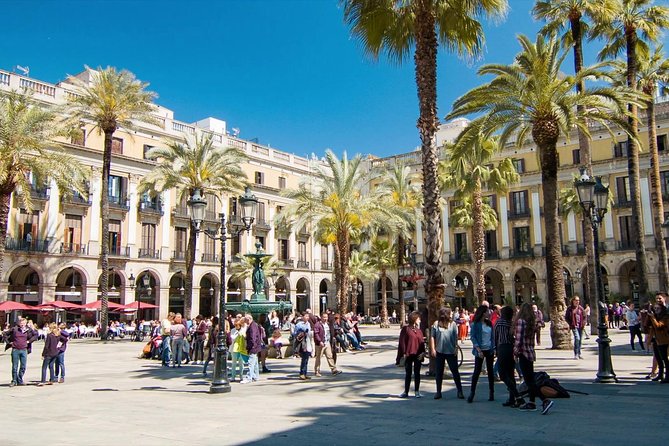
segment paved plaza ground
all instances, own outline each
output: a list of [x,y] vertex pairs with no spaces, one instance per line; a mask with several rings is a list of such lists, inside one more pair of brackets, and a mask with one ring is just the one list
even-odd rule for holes
[[[297,380],[298,359],[267,360],[272,373],[262,375],[259,383],[245,384],[234,383],[231,394],[208,395],[208,381],[202,377],[201,366],[186,366],[180,369],[162,368],[159,362],[136,359],[143,345],[126,339],[105,344],[92,340],[73,340],[67,349],[67,383],[42,387],[32,385],[10,388],[10,354],[0,354],[0,405],[0,445],[154,445],[177,444],[200,445],[272,445],[295,444],[309,445],[480,444],[513,445],[629,445],[665,444],[669,435],[669,386],[643,380],[649,369],[652,356],[629,350],[627,332],[613,330],[613,364],[621,383],[608,385],[593,384],[597,363],[595,336],[584,343],[584,360],[573,360],[571,352],[538,348],[538,368],[559,379],[565,387],[590,394],[557,400],[554,409],[546,416],[501,407],[507,393],[502,383],[496,385],[496,402],[487,402],[487,383],[479,383],[479,395],[472,405],[456,398],[452,381],[446,381],[444,399],[434,401],[435,381],[424,377],[421,387],[424,398],[397,399],[402,389],[403,370],[394,366],[398,329],[363,328],[362,333],[370,342],[367,351],[339,355],[339,364],[344,373],[335,377],[327,375],[304,382]],[[39,380],[41,341],[30,356],[26,380],[33,382]],[[463,369],[466,394],[473,365],[468,341],[463,344],[466,359]]]

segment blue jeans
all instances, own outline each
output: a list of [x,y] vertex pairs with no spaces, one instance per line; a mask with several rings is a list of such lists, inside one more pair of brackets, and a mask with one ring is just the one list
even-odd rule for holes
[[172,365],[176,365],[181,366],[181,361],[183,353],[184,343],[184,339],[175,339],[173,342],[173,346]]
[[57,356],[53,357],[44,357],[43,359],[41,377],[41,382],[44,383],[46,382],[46,375],[47,367],[49,370],[49,381],[52,382],[56,381],[54,369],[57,358]]
[[307,375],[308,367],[308,362],[311,355],[311,353],[307,351],[301,351],[300,354],[301,359],[300,368],[300,375],[304,375],[305,376]]
[[168,365],[170,364],[171,342],[171,337],[166,335],[163,339],[162,343],[161,352],[162,361],[163,365]]
[[244,359],[242,353],[236,352],[232,352],[231,355],[232,360],[231,369],[231,379],[234,381],[239,374],[240,379],[242,379]]
[[23,384],[23,377],[26,369],[27,361],[27,349],[12,349],[11,358],[12,356],[12,382],[19,384]]
[[64,380],[65,376],[65,372],[64,357],[65,352],[60,352],[56,358],[55,371],[55,375],[56,377],[60,376],[60,378]]
[[347,336],[350,341],[355,349],[361,349],[361,347],[358,341],[356,336],[352,333],[348,332],[350,333],[346,333]]
[[248,373],[245,380],[252,381],[258,381],[259,377],[259,369],[258,354],[249,354],[248,363]]
[[571,330],[573,334],[574,338],[574,354],[580,356],[581,354],[581,342],[583,334],[583,329],[579,329],[575,328]]

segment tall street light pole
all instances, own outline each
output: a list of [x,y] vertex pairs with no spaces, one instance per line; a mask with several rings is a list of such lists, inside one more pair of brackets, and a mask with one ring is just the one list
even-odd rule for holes
[[601,270],[599,247],[598,228],[608,210],[609,188],[604,186],[601,182],[601,177],[590,178],[587,174],[585,169],[581,169],[581,177],[573,182],[575,187],[585,216],[589,221],[593,229],[594,256],[597,297],[599,314],[598,339],[599,368],[595,382],[602,383],[609,383],[618,382],[612,366],[610,340],[605,319],[607,312]]
[[190,210],[191,218],[197,233],[202,232],[211,239],[220,241],[221,245],[220,266],[219,307],[219,327],[214,365],[214,371],[209,393],[229,393],[231,389],[227,374],[227,357],[228,351],[226,340],[225,324],[227,311],[226,304],[226,242],[238,236],[245,231],[250,232],[255,216],[258,201],[247,186],[244,194],[238,200],[241,206],[243,227],[236,232],[228,236],[226,228],[226,219],[224,213],[220,213],[220,228],[218,232],[201,231],[201,224],[204,219],[207,203],[202,196],[200,189],[195,189],[187,204]]

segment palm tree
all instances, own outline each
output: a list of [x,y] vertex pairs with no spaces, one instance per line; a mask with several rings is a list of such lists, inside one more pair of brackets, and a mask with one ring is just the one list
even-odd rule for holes
[[381,320],[380,324],[381,328],[389,328],[390,324],[388,316],[387,291],[387,271],[397,267],[397,259],[395,247],[386,239],[378,237],[372,240],[371,248],[368,253],[369,263],[380,272],[381,296],[381,303],[380,314]]
[[499,145],[503,145],[513,137],[517,146],[522,146],[530,133],[537,147],[541,170],[546,239],[546,264],[548,297],[551,307],[551,335],[554,348],[569,348],[570,338],[562,310],[565,304],[565,295],[561,249],[558,237],[558,159],[556,145],[561,135],[566,137],[575,126],[590,135],[586,119],[600,123],[608,129],[611,122],[627,129],[625,101],[636,101],[636,95],[628,89],[616,89],[606,86],[586,89],[580,94],[574,91],[575,84],[585,78],[603,78],[598,66],[585,69],[573,76],[565,76],[559,70],[567,53],[560,53],[560,47],[554,36],[548,40],[540,34],[534,44],[523,34],[517,38],[523,48],[512,65],[486,65],[479,69],[479,75],[494,75],[493,80],[470,91],[456,101],[450,118],[476,113],[486,113],[474,120],[464,133],[483,131],[486,136],[501,129]]
[[474,288],[480,305],[485,298],[485,279],[483,271],[483,264],[485,260],[485,229],[483,211],[484,204],[482,194],[483,189],[496,193],[505,194],[510,184],[518,182],[520,178],[510,158],[506,158],[500,161],[496,165],[492,162],[494,157],[501,151],[498,138],[486,138],[481,131],[475,132],[467,132],[453,144],[446,145],[447,159],[440,164],[440,179],[444,188],[456,190],[456,199],[470,198],[472,222],[472,237],[475,269]]
[[[613,8],[611,0],[538,0],[532,10],[535,19],[547,22],[541,31],[546,35],[560,33],[562,43],[565,48],[573,47],[574,73],[579,73],[584,66],[582,45],[583,39],[590,36],[590,22],[606,20],[606,18],[611,16]],[[585,133],[578,129],[578,134],[580,161],[592,177],[592,159],[589,139]],[[584,241],[588,271],[595,271],[593,234],[591,225],[584,225]],[[592,280],[588,280],[588,292],[586,298],[594,312],[598,312],[597,297],[597,288],[594,275],[589,275]],[[584,89],[584,82],[578,82],[575,89],[580,94]]]
[[283,195],[293,201],[275,218],[277,222],[286,222],[298,228],[308,223],[315,229],[317,239],[326,244],[333,244],[335,249],[335,281],[337,292],[338,311],[345,312],[348,308],[349,264],[351,253],[351,241],[360,237],[362,230],[379,225],[383,222],[391,222],[397,220],[393,210],[384,205],[378,190],[372,190],[368,193],[363,193],[367,180],[367,173],[361,166],[362,159],[359,155],[350,160],[346,154],[340,159],[329,149],[325,155],[326,166],[318,167],[310,183],[303,183],[295,190],[286,190]]
[[[192,197],[196,190],[213,200],[219,200],[222,194],[239,192],[244,187],[246,175],[240,165],[248,158],[241,150],[231,147],[214,146],[212,133],[204,133],[191,137],[184,135],[185,143],[173,141],[168,142],[165,147],[154,147],[147,152],[146,156],[158,160],[157,165],[140,183],[138,189],[139,193],[148,192],[155,195],[175,188],[179,202]],[[191,220],[185,261],[186,265],[184,312],[186,318],[190,318],[192,298],[193,270],[195,255],[197,231]]]
[[30,192],[33,185],[30,180],[30,176],[39,181],[46,182],[50,179],[56,182],[60,191],[67,193],[74,190],[83,194],[85,174],[78,161],[64,152],[61,146],[55,142],[56,138],[66,133],[66,128],[55,111],[42,103],[32,99],[30,91],[24,92],[10,92],[0,94],[0,278],[3,273],[3,263],[7,234],[11,195],[15,192],[23,208],[32,211],[33,205]]
[[[399,228],[400,230],[397,234],[397,266],[401,265],[405,263],[405,258],[406,242],[411,236],[415,228],[415,222],[420,215],[419,211],[422,201],[419,184],[420,176],[411,172],[411,168],[402,162],[397,162],[385,170],[382,176],[380,187],[392,206],[402,209],[408,213],[413,217],[411,221]],[[406,319],[406,311],[403,292],[400,286],[399,291],[399,302],[400,310],[399,319],[403,324]],[[398,287],[402,282],[398,269]]]
[[669,290],[669,270],[666,244],[662,232],[662,226],[664,218],[664,209],[660,177],[658,148],[657,143],[657,130],[654,99],[659,85],[664,93],[669,82],[669,61],[665,56],[660,46],[648,58],[640,57],[637,73],[639,90],[648,96],[645,102],[650,160],[651,193],[655,240],[659,256],[659,264],[658,268],[659,278],[659,290]]
[[344,20],[351,28],[353,36],[361,41],[367,54],[375,58],[382,52],[386,52],[392,61],[399,63],[408,60],[414,47],[413,58],[419,106],[418,128],[421,142],[423,181],[423,210],[425,229],[426,292],[428,296],[429,322],[436,320],[437,313],[442,304],[444,281],[441,271],[442,255],[442,238],[440,220],[440,192],[438,184],[438,151],[433,141],[438,126],[437,103],[437,54],[440,45],[461,56],[471,57],[478,55],[484,44],[484,36],[480,18],[501,18],[506,14],[507,0],[340,0],[344,8]]
[[[616,57],[621,54],[625,54],[627,67],[626,78],[628,87],[634,90],[638,89],[638,66],[640,57],[648,58],[650,52],[649,43],[659,41],[663,29],[669,26],[669,8],[665,6],[654,6],[652,0],[613,0],[613,14],[604,20],[599,21],[593,30],[593,36],[604,37],[606,44],[599,54],[600,60]],[[647,259],[644,244],[640,190],[639,152],[638,135],[637,104],[633,102],[628,105],[630,114],[629,121],[631,132],[628,142],[628,169],[632,211],[632,240],[636,248],[636,270],[640,296],[646,299],[648,291],[647,268]]]
[[374,267],[370,263],[366,255],[362,254],[358,251],[354,250],[351,254],[349,261],[349,271],[350,281],[352,285],[351,302],[351,309],[355,312],[357,308],[358,291],[356,287],[357,281],[363,279],[372,279],[375,275]]
[[[235,265],[235,272],[231,274],[230,279],[233,281],[245,281],[247,278],[252,277],[255,266],[255,260],[243,255],[237,255],[235,256],[238,261]],[[262,267],[266,277],[272,275],[272,273],[285,274],[286,270],[282,267],[282,263],[274,256],[266,257],[262,260]]]
[[[140,121],[148,123],[156,123],[153,113],[156,107],[151,103],[157,95],[145,90],[148,85],[137,80],[133,74],[126,70],[118,71],[111,66],[105,69],[91,70],[86,66],[92,81],[87,82],[75,77],[70,77],[69,81],[78,87],[78,93],[69,97],[69,112],[74,120],[94,123],[94,128],[104,133],[104,141],[101,186],[101,212],[102,234],[100,260],[100,267],[103,272],[100,279],[101,300],[100,321],[102,328],[108,325],[108,298],[109,242],[109,201],[108,190],[112,153],[112,139],[115,132],[121,127],[131,129],[135,128],[133,121]],[[102,340],[107,338],[107,329],[102,331]]]

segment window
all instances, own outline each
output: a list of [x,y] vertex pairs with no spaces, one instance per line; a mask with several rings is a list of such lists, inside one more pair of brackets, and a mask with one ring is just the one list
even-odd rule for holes
[[494,210],[496,210],[497,201],[497,197],[493,194],[494,195],[490,195],[482,197],[483,198],[483,202],[487,204],[488,206]]
[[624,249],[632,247],[633,234],[632,229],[633,228],[631,216],[620,216],[619,219],[620,241],[621,248]]
[[493,254],[497,254],[497,236],[495,230],[486,230],[485,233],[485,244],[486,254],[489,255]]
[[256,171],[255,174],[255,184],[261,185],[264,184],[264,174],[261,172]]
[[288,260],[289,258],[289,241],[285,239],[279,239],[278,242],[278,259],[281,260]]
[[72,136],[71,139],[71,144],[75,145],[84,146],[85,146],[86,140],[86,132],[85,128],[81,128],[77,134]]
[[467,233],[455,233],[455,245],[456,249],[455,253],[458,258],[462,258],[466,256],[468,252],[467,245]]
[[240,254],[241,250],[241,235],[232,238],[231,242],[232,242],[231,252],[233,256]]
[[525,160],[523,159],[513,159],[512,161],[515,169],[518,174],[526,173],[525,172]]
[[278,181],[279,185],[279,189],[285,189],[286,187],[286,178],[284,177],[279,177]]
[[237,199],[236,197],[232,197],[230,198],[229,199],[229,208],[228,212],[230,216],[230,217],[234,217],[238,215],[237,208]]
[[630,203],[631,199],[631,194],[629,182],[629,177],[617,177],[616,180],[617,200],[619,205],[625,205]]
[[147,160],[155,160],[155,158],[149,157],[148,158],[147,154],[151,149],[155,148],[155,146],[144,144],[143,147],[143,158]]
[[38,239],[39,223],[39,211],[33,211],[31,214],[21,208],[20,216],[19,235],[19,239],[26,241],[35,241]]
[[205,236],[204,239],[204,254],[207,259],[214,259],[216,254],[215,249],[215,239]]
[[66,252],[76,252],[80,250],[81,242],[82,216],[66,214],[65,217],[65,222],[64,241],[63,250]]
[[257,243],[260,243],[262,249],[264,250],[266,249],[266,245],[265,244],[266,240],[264,236],[258,236],[256,237]]
[[112,148],[111,153],[114,154],[123,154],[123,139],[121,138],[113,137],[112,140]]
[[614,146],[614,157],[618,158],[625,157],[625,159],[628,155],[628,141],[622,141],[620,142],[616,142]]
[[142,242],[142,255],[152,256],[155,254],[156,246],[155,247],[156,231],[156,224],[142,224]]
[[298,242],[298,261],[302,262],[306,261],[307,255],[307,251],[306,242]]
[[513,228],[514,244],[514,248],[517,253],[526,253],[530,252],[530,229],[528,225],[524,227],[517,227]]
[[667,144],[667,134],[657,135],[657,148],[658,152],[662,152],[666,150]]
[[661,192],[664,200],[665,199],[669,199],[669,171],[661,171],[660,174]]
[[108,187],[108,191],[109,201],[111,204],[124,205],[126,200],[125,193],[125,178],[118,176],[110,175],[109,180]]
[[185,254],[187,245],[187,232],[186,228],[176,227],[175,230],[175,258],[185,258]]
[[117,255],[121,254],[121,243],[122,239],[121,228],[121,220],[109,220],[109,253]]
[[516,216],[529,215],[528,204],[528,194],[526,190],[524,191],[511,192],[511,214]]
[[321,245],[321,263],[325,265],[326,265],[329,263],[328,254],[328,246],[326,245]]
[[580,149],[576,149],[572,150],[572,164],[579,165],[577,164],[581,164],[581,153]]
[[260,201],[259,201],[257,205],[257,220],[258,224],[264,224],[266,223],[265,212],[265,203]]

